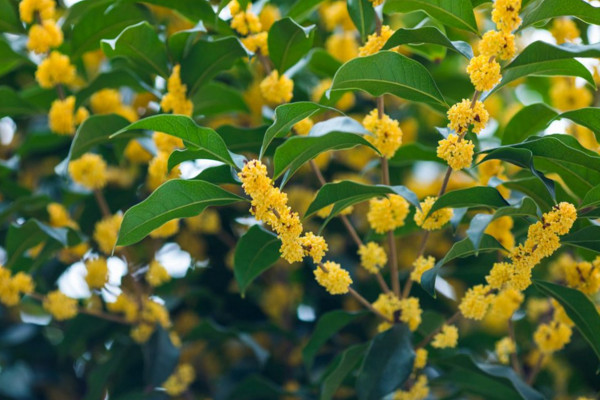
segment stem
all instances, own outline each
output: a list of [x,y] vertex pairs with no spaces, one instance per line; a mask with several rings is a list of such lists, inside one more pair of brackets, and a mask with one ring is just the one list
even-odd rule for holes
[[56,86],[56,89],[58,96],[60,100],[64,100],[66,97],[65,93],[64,88],[61,83]]
[[317,178],[322,186],[326,184],[326,181],[321,172],[319,168],[314,160],[310,160],[310,165]]
[[363,243],[355,229],[352,225],[350,221],[347,216],[341,214],[340,218],[345,226],[356,245],[358,247],[364,246],[363,245]]
[[377,96],[376,103],[377,101],[378,118],[381,119],[383,118],[384,112],[384,99],[383,95],[378,97]]
[[425,347],[441,330],[444,325],[447,325],[452,323],[456,321],[460,316],[460,311],[458,311],[446,320],[443,324],[433,331],[428,335],[420,342],[415,346],[415,350]]
[[445,192],[447,188],[452,172],[453,171],[451,167],[448,167],[445,174],[444,178],[442,182],[442,186],[441,186],[437,196],[438,198],[442,196]]
[[94,189],[94,195],[98,204],[99,207],[104,217],[108,217],[112,215],[112,214],[109,207],[105,197],[102,191],[98,189]]
[[541,369],[543,361],[545,356],[542,353],[539,357],[537,362],[530,374],[528,378],[526,383],[531,386],[535,381],[535,380]]
[[272,69],[268,58],[261,53],[260,50],[257,50],[256,55],[263,66],[264,70],[265,68],[265,72],[268,76],[272,71]]
[[381,36],[382,25],[382,21],[377,13],[378,12],[374,12],[375,18],[376,28],[376,32],[378,36]]
[[[521,366],[519,362],[518,356],[516,352],[516,347],[514,352],[511,352],[510,357],[513,370],[520,376],[523,377],[523,371]],[[516,345],[514,325],[512,319],[508,319],[508,330],[509,336],[512,342]]]

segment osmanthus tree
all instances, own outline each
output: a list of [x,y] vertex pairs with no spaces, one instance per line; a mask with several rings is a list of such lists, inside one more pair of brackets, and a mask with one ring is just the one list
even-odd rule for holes
[[596,306],[600,289],[600,111],[598,107],[600,6],[583,0],[268,0],[253,2],[241,0],[85,0],[68,4],[51,0],[0,0],[0,228],[3,246],[0,279],[0,398],[18,399],[392,399],[482,398],[489,399],[597,399],[600,382],[596,374],[600,352],[600,317]]

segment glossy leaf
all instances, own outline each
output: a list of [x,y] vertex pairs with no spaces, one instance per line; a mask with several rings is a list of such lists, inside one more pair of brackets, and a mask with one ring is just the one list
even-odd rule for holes
[[356,387],[358,398],[362,400],[379,400],[401,387],[409,377],[412,371],[415,356],[410,339],[411,334],[406,324],[395,324],[389,329],[375,336],[368,349],[358,377]]
[[357,90],[362,90],[374,96],[380,96],[387,93],[409,100],[425,103],[438,110],[445,110],[447,105],[435,82],[426,68],[419,63],[395,52],[381,51],[371,56],[356,58],[342,65],[334,77],[330,91],[332,94],[338,91]]
[[242,296],[245,296],[246,289],[258,276],[271,267],[280,257],[280,252],[281,242],[275,234],[266,230],[258,225],[254,225],[240,238],[235,248],[234,261],[234,274]]
[[235,171],[233,168],[227,165],[218,165],[220,166],[209,167],[202,170],[194,179],[200,180],[212,183],[217,185],[226,184],[232,184],[239,185],[241,182],[237,178]]
[[296,0],[288,12],[287,16],[301,23],[308,18],[324,0]]
[[349,312],[342,310],[335,310],[324,314],[320,317],[316,325],[310,338],[302,350],[302,356],[305,366],[309,371],[312,367],[316,356],[321,347],[333,336],[346,326],[360,317],[365,315],[365,312]]
[[384,6],[384,12],[389,14],[397,12],[405,13],[420,10],[424,11],[432,17],[449,26],[470,31],[474,33],[478,33],[477,25],[473,11],[473,6],[470,0],[387,0]]
[[428,161],[443,164],[446,163],[437,156],[436,149],[416,142],[402,145],[396,152],[393,157],[389,161],[390,165],[405,165],[417,161]]
[[531,136],[533,136],[544,130],[553,119],[557,117],[558,113],[553,109],[542,103],[536,103],[527,106],[518,111],[512,118],[507,125],[502,136],[502,145],[519,143]]
[[595,305],[585,294],[578,290],[539,280],[533,281],[535,287],[544,294],[552,297],[558,301],[564,308],[568,316],[573,322],[583,337],[590,345],[598,358],[600,359],[600,315]]
[[596,140],[600,140],[600,108],[589,107],[570,111],[561,114],[556,118],[565,118],[570,120],[589,129],[593,132],[596,137]]
[[172,343],[168,332],[159,325],[155,330],[150,339],[143,347],[144,363],[144,377],[147,384],[155,387],[161,385],[171,375],[178,363],[180,354],[179,348]]
[[13,267],[18,259],[29,249],[47,240],[50,240],[61,245],[63,247],[67,247],[69,244],[67,228],[57,228],[49,226],[35,219],[30,219],[20,225],[12,224],[8,229],[5,246],[6,246],[7,258],[4,264],[7,268]]
[[311,48],[314,38],[314,32],[315,26],[303,27],[299,25],[292,19],[288,17],[275,22],[269,30],[268,40],[269,56],[281,74],[297,63]]
[[194,115],[198,115],[211,116],[217,114],[232,112],[249,112],[248,107],[241,94],[238,90],[221,83],[214,82],[210,82],[199,89],[192,100],[194,104]]
[[591,24],[600,24],[600,9],[584,1],[578,0],[545,0],[537,3],[537,6],[529,9],[524,13],[522,28],[526,27],[541,21],[560,16],[574,16],[582,20]]
[[188,181],[179,179],[175,179],[166,182],[158,188],[146,199],[128,210],[124,215],[116,245],[123,246],[130,245],[138,242],[155,229],[172,219],[196,216],[209,206],[228,205],[243,200],[242,198],[208,182],[193,180]]
[[363,42],[366,42],[368,35],[373,33],[375,31],[376,23],[376,17],[372,2],[368,0],[348,0],[347,3],[348,13],[359,33]]
[[593,226],[588,226],[576,231],[573,231],[566,235],[561,238],[562,243],[600,253],[600,227],[595,225],[591,225]]
[[174,33],[168,39],[168,49],[174,60],[180,61],[186,58],[191,48],[206,30],[203,22],[200,21],[195,27]]
[[348,348],[337,357],[334,360],[324,375],[324,378],[321,387],[320,400],[329,400],[333,398],[337,390],[349,374],[353,372],[358,364],[362,359],[367,349],[367,344],[358,344]]
[[3,86],[0,86],[0,117],[9,116],[18,116],[38,114],[39,110],[31,104],[25,100],[16,92],[11,88]]
[[[9,43],[0,36],[0,59],[3,61],[0,65],[0,77],[25,64],[29,64],[32,65],[31,61],[26,57],[20,54],[13,50]],[[0,3],[0,10],[2,6]],[[0,11],[0,17],[1,15],[1,9]]]
[[388,50],[397,46],[409,44],[411,45],[430,44],[439,45],[454,51],[469,59],[473,57],[473,51],[470,45],[463,41],[450,41],[445,34],[435,27],[425,26],[426,27],[414,28],[401,28],[397,29],[384,45],[383,50]]
[[456,190],[446,193],[437,200],[431,208],[428,214],[429,215],[442,208],[461,208],[466,207],[471,208],[478,207],[499,208],[509,205],[496,188],[485,186],[481,186],[479,187],[475,187]]
[[19,17],[18,9],[15,3],[10,0],[0,0],[0,32],[6,32],[19,33],[23,32],[23,27]]
[[105,115],[94,115],[85,120],[78,128],[72,142],[67,159],[72,160],[77,159],[90,150],[99,145],[108,142],[111,135],[128,126],[130,122],[123,117],[115,114],[109,114]]

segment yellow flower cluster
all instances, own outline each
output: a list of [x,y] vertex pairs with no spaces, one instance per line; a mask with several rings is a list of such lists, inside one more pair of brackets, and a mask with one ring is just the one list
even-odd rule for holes
[[404,225],[406,217],[409,211],[409,204],[404,198],[398,195],[393,194],[381,199],[374,198],[369,201],[369,210],[367,214],[367,218],[370,225],[373,230],[380,234],[393,230]]
[[51,203],[46,207],[49,217],[49,225],[55,227],[66,227],[77,228],[77,223],[71,219],[67,210],[62,204],[58,203]]
[[13,276],[10,270],[0,265],[0,302],[6,306],[14,306],[18,304],[22,295],[32,293],[34,289],[34,285],[31,276],[23,272],[19,272]]
[[467,318],[477,320],[483,319],[494,298],[494,297],[490,292],[490,286],[476,285],[468,290],[461,301],[459,308],[462,314]]
[[177,367],[174,373],[168,377],[168,379],[164,382],[162,386],[165,390],[170,396],[178,396],[187,390],[189,386],[195,379],[195,371],[192,365],[185,363],[177,366]]
[[103,188],[107,182],[107,175],[106,171],[107,167],[106,163],[101,156],[93,153],[86,153],[76,160],[69,162],[68,169],[70,175],[75,182],[91,190],[95,190]]
[[27,46],[28,50],[32,51],[39,54],[46,53],[52,48],[60,46],[63,42],[63,35],[62,31],[53,20],[44,20],[40,26],[40,24],[36,24],[31,27],[29,31]]
[[473,126],[473,132],[478,134],[484,129],[489,119],[489,114],[484,105],[481,101],[477,101],[472,105],[471,100],[463,99],[462,101],[453,105],[447,113],[447,115],[449,122],[448,127],[460,135],[465,135],[471,125]]
[[331,295],[344,294],[349,291],[349,287],[353,282],[348,272],[337,263],[328,261],[321,265],[323,266],[315,269],[314,272],[315,277],[318,283],[326,289]]
[[148,269],[145,275],[145,279],[151,286],[156,287],[161,285],[164,283],[168,282],[171,278],[164,266],[154,259],[149,265]]
[[126,321],[133,323],[137,320],[139,313],[137,302],[126,294],[125,293],[121,293],[114,302],[106,304],[108,310],[115,313],[122,313]]
[[79,107],[75,113],[75,96],[70,96],[63,100],[57,99],[52,104],[48,116],[50,129],[57,134],[66,135],[74,135],[76,128],[76,126],[81,124],[89,115],[88,111],[83,107]]
[[495,343],[495,351],[499,362],[503,364],[508,364],[509,362],[510,355],[516,352],[516,346],[513,340],[509,337],[505,337]]
[[294,83],[291,79],[284,75],[280,76],[277,70],[273,70],[268,76],[261,81],[260,86],[261,96],[271,105],[277,105],[288,102],[292,99]]
[[199,215],[185,219],[185,224],[189,227],[191,231],[198,233],[213,234],[218,234],[221,229],[221,222],[219,214],[215,209],[209,209],[211,208],[203,210]]
[[426,366],[428,357],[428,352],[425,348],[420,348],[415,351],[415,359],[414,363],[413,370],[417,370],[422,369]]
[[425,400],[429,395],[429,390],[428,381],[427,376],[423,374],[418,377],[416,381],[413,385],[409,390],[400,390],[395,392],[393,396],[393,400]]
[[102,252],[106,254],[111,254],[116,243],[119,231],[123,218],[122,214],[116,214],[104,218],[96,223],[93,235],[93,237]]
[[558,78],[554,80],[549,93],[552,105],[561,111],[568,111],[582,108],[590,106],[593,102],[593,94],[584,86],[577,86],[574,78]]
[[357,57],[358,55],[358,44],[356,40],[355,33],[351,31],[335,32],[327,39],[325,46],[328,53],[341,62],[346,62]]
[[107,114],[114,113],[123,117],[132,122],[136,121],[138,117],[137,113],[134,108],[123,104],[121,100],[121,96],[118,90],[112,89],[103,89],[91,95],[90,104],[92,111],[96,114]]
[[382,25],[380,34],[376,33],[369,35],[367,41],[363,46],[358,49],[358,56],[361,57],[368,56],[376,53],[380,51],[388,40],[393,35],[394,31],[387,25]]
[[138,311],[136,322],[139,323],[131,330],[131,336],[137,343],[143,343],[147,341],[154,331],[157,324],[158,324],[164,328],[168,328],[171,324],[169,317],[169,313],[164,306],[150,299],[145,299],[142,303],[141,310]]
[[392,158],[402,143],[402,131],[397,120],[391,119],[388,115],[384,114],[379,119],[378,110],[374,108],[363,120],[363,126],[375,136],[367,135],[364,137],[380,151],[385,158]]
[[505,216],[496,219],[491,222],[486,228],[485,233],[490,235],[496,239],[502,246],[508,250],[512,250],[515,244],[515,240],[514,236],[511,231],[513,227],[514,223],[513,219],[509,216]]
[[[372,306],[390,321],[395,321],[396,317],[407,325],[411,331],[415,331],[421,323],[421,319],[422,311],[419,303],[419,299],[414,297],[409,297],[405,299],[400,299],[392,293],[381,293]],[[386,321],[379,324],[378,329],[380,332],[388,329],[392,326],[391,323]]]
[[296,134],[304,136],[308,135],[314,124],[313,120],[310,118],[305,118],[293,125],[292,129]]
[[128,143],[124,151],[124,154],[127,159],[133,163],[139,164],[143,164],[149,162],[152,158],[152,154],[146,149],[142,146],[138,140],[132,139]]
[[502,31],[511,32],[517,29],[522,22],[519,13],[521,9],[521,0],[495,0],[492,15],[493,22],[496,23],[497,29]]
[[57,290],[51,292],[46,295],[43,301],[43,308],[47,311],[58,321],[65,320],[73,318],[78,314],[78,301],[69,297]]
[[35,16],[37,12],[42,20],[42,21],[54,19],[55,15],[55,0],[22,0],[19,4],[20,19],[24,22],[29,24],[33,22]]
[[559,275],[560,279],[565,281],[568,286],[579,290],[586,294],[591,295],[596,294],[600,289],[600,257],[598,257],[592,262],[584,261],[578,262],[567,256],[567,258],[561,258],[561,262],[558,267],[560,270],[556,271]]
[[447,222],[449,222],[453,215],[453,210],[449,208],[443,208],[432,213],[428,217],[427,215],[437,200],[437,197],[429,196],[419,204],[421,208],[416,210],[414,217],[414,220],[418,226],[426,230],[431,231],[442,228]]
[[410,275],[410,279],[416,282],[420,282],[422,276],[424,272],[433,268],[435,264],[435,258],[431,256],[428,257],[420,256],[413,262],[413,269]]
[[568,18],[554,18],[552,26],[550,31],[556,41],[556,43],[560,45],[569,42],[573,42],[580,37],[580,32],[576,23],[572,19]]
[[444,324],[442,327],[440,332],[434,336],[432,343],[431,343],[434,348],[455,348],[458,342],[458,330],[456,326]]
[[477,91],[482,92],[491,90],[495,85],[499,83],[501,79],[500,64],[491,57],[484,55],[480,55],[471,59],[469,64],[467,67],[467,73],[469,74],[471,82]]
[[263,55],[267,56],[269,55],[268,46],[268,32],[261,32],[242,38],[241,40],[244,46],[250,51],[254,53],[259,52]]
[[87,272],[85,279],[90,289],[102,289],[108,281],[108,269],[107,260],[103,257],[98,257],[96,258],[92,258],[85,261],[85,264]]
[[180,171],[178,167],[173,168],[169,173],[167,173],[168,161],[170,152],[159,151],[157,155],[148,163],[148,173],[146,183],[150,190],[154,190],[167,180],[175,178],[180,175]]
[[491,57],[496,57],[502,60],[508,60],[513,58],[516,52],[515,39],[515,34],[505,31],[493,31],[493,30],[485,33],[479,43],[478,48],[480,55]]
[[165,223],[159,227],[150,232],[149,236],[153,238],[166,238],[176,234],[179,230],[179,219],[174,219]]
[[305,235],[299,238],[299,242],[302,247],[304,251],[304,255],[312,257],[314,263],[320,263],[328,250],[328,246],[324,238],[320,236],[315,235],[311,232],[307,232]]
[[251,33],[257,33],[262,31],[262,25],[258,16],[251,11],[251,4],[248,4],[247,11],[242,11],[240,6],[238,2],[235,0],[230,3],[229,9],[233,17],[231,21],[231,28],[237,31],[240,35],[245,36]]
[[180,77],[180,65],[178,64],[173,67],[173,70],[167,82],[167,87],[168,93],[163,96],[160,104],[162,109],[166,112],[171,112],[182,115],[191,116],[193,112],[193,103],[186,97],[187,85],[183,84]]
[[68,56],[62,54],[54,50],[50,55],[39,64],[35,74],[36,79],[41,87],[48,89],[60,84],[70,85],[76,80],[76,69],[71,63]]
[[386,264],[388,260],[387,255],[383,247],[374,242],[369,242],[365,245],[361,245],[358,250],[361,266],[366,269],[369,273],[374,274],[380,271],[382,267]]
[[[321,99],[326,92],[331,86],[333,80],[327,78],[320,81],[319,84],[314,87],[311,93],[311,98],[313,102],[320,103]],[[338,99],[334,107],[342,111],[347,111],[355,105],[356,100],[354,94],[351,92],[346,92]]]
[[445,139],[438,141],[437,154],[438,157],[446,161],[453,170],[459,170],[470,167],[474,153],[474,144],[469,140],[463,139],[457,135],[451,134]]
[[562,349],[570,341],[572,330],[567,324],[557,321],[552,321],[549,323],[539,325],[534,334],[534,341],[541,352],[545,354],[550,354]]
[[342,28],[342,30],[349,31],[354,31],[355,27],[349,15],[346,1],[342,0],[336,0],[338,1],[324,2],[319,9],[319,15],[320,19],[324,24],[327,31],[332,31],[338,26]]
[[493,297],[489,314],[491,322],[495,322],[498,324],[505,324],[519,308],[524,299],[524,295],[518,290],[511,288],[506,288]]

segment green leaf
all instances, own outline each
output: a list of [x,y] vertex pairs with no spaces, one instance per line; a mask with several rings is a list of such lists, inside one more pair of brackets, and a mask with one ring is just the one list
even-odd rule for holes
[[172,219],[196,216],[209,206],[227,205],[244,199],[208,182],[193,180],[188,181],[179,179],[174,179],[166,182],[158,188],[146,199],[128,210],[124,215],[117,242],[117,246],[127,246],[138,242],[155,229]]
[[281,145],[277,147],[273,158],[274,170],[273,175],[275,179],[279,178],[285,171],[286,173],[281,184],[283,186],[301,166],[325,151],[349,149],[359,145],[367,146],[377,151],[368,141],[361,136],[370,134],[360,123],[349,117],[337,117],[315,124],[307,136],[296,136],[287,140]]
[[333,336],[343,328],[360,317],[365,315],[365,312],[349,312],[342,310],[335,310],[326,313],[321,316],[318,321],[309,340],[308,341],[302,351],[302,357],[307,370],[309,370],[313,367],[314,360],[320,348]]
[[307,19],[313,12],[324,0],[296,0],[286,15],[300,23]]
[[380,96],[387,93],[409,100],[426,103],[437,110],[446,110],[448,106],[429,72],[424,66],[417,62],[397,53],[388,51],[381,51],[371,56],[355,58],[342,65],[334,77],[330,92],[353,90],[362,90],[374,96]]
[[230,151],[234,151],[237,153],[242,153],[246,152],[255,154],[259,153],[267,127],[263,125],[258,127],[250,128],[228,125],[224,125],[217,128],[216,130],[225,142]]
[[197,40],[197,39],[201,37],[201,34],[206,32],[206,29],[202,21],[199,21],[197,25],[193,28],[177,32],[171,35],[168,39],[168,50],[174,60],[181,61],[188,55],[190,49]]
[[389,161],[390,165],[399,166],[411,164],[416,161],[427,161],[445,164],[445,162],[438,157],[435,148],[427,146],[417,142],[406,144],[400,147]]
[[600,206],[600,185],[597,185],[588,192],[584,197],[579,207],[579,210],[583,210],[589,208],[594,208]]
[[405,13],[420,10],[425,12],[432,17],[449,26],[470,31],[477,34],[478,32],[477,25],[473,11],[473,7],[470,0],[387,0],[384,6],[384,12],[388,14],[398,12]]
[[416,195],[406,187],[402,186],[367,185],[351,181],[343,181],[334,183],[328,183],[319,189],[315,198],[309,206],[305,214],[305,219],[323,208],[333,205],[335,205],[329,217],[331,218],[344,209],[350,206],[370,199],[374,197],[382,197],[391,194],[396,194],[401,196],[416,207],[419,207],[419,201]]
[[382,50],[388,50],[401,45],[411,45],[432,44],[442,46],[454,51],[469,59],[473,57],[473,51],[470,45],[463,41],[450,41],[445,34],[435,27],[425,26],[426,27],[414,28],[400,28],[390,37],[384,46]]
[[235,248],[234,261],[234,275],[238,284],[242,297],[245,296],[246,289],[258,276],[271,267],[280,257],[280,252],[281,242],[274,233],[268,231],[258,225],[254,225],[240,238]]
[[483,234],[478,248],[475,248],[472,241],[468,237],[454,244],[450,250],[442,259],[438,261],[434,267],[423,274],[421,280],[421,284],[424,290],[432,296],[436,298],[435,291],[435,287],[436,279],[440,269],[446,264],[451,261],[458,258],[462,258],[475,255],[482,253],[505,250],[501,244],[496,239],[489,235]]
[[556,119],[565,118],[570,120],[591,130],[594,134],[597,140],[600,140],[600,108],[589,107],[565,112],[557,116]]
[[539,280],[533,280],[534,286],[543,293],[552,297],[558,301],[564,308],[568,316],[573,322],[583,337],[590,345],[600,360],[600,315],[594,303],[584,294],[578,290]]
[[127,27],[147,19],[147,17],[141,8],[134,4],[118,3],[107,7],[97,7],[91,8],[82,16],[80,21],[75,24],[72,31],[72,47],[71,58],[75,59],[80,57],[85,52],[99,48],[101,40],[110,37],[114,37]]
[[329,77],[333,77],[339,68],[341,67],[342,63],[335,58],[329,53],[324,49],[320,48],[316,48],[311,51],[309,59],[308,64],[309,69],[316,74]]
[[226,165],[220,165],[218,166],[210,167],[206,168],[199,173],[194,179],[206,181],[217,185],[224,184],[232,184],[239,185],[240,183],[235,177],[235,172],[230,166]]
[[529,8],[524,12],[523,19],[523,23],[521,29],[541,21],[560,16],[573,16],[586,22],[596,25],[600,24],[600,9],[582,0],[545,0],[540,2],[539,1],[537,6]]
[[146,384],[156,387],[162,385],[173,372],[179,360],[180,350],[171,342],[169,334],[163,327],[157,326],[149,341],[143,346],[142,350],[144,358],[144,377]]
[[8,268],[14,267],[17,260],[29,249],[47,240],[51,241],[65,247],[69,245],[68,234],[68,229],[64,228],[57,228],[51,227],[35,219],[30,219],[21,225],[11,224],[7,233],[5,246],[7,254],[7,259],[4,265]]
[[597,253],[600,253],[600,227],[595,225],[591,225],[583,228],[577,231],[572,232],[567,235],[562,237],[561,240],[562,243],[581,248],[591,250]]
[[98,91],[108,88],[118,89],[122,87],[126,87],[137,92],[150,92],[160,97],[160,94],[155,90],[137,77],[130,71],[126,69],[113,69],[113,70],[101,73],[87,86],[76,93],[76,105],[79,106],[83,104],[88,98]]
[[0,86],[0,117],[9,116],[19,116],[34,115],[40,112],[40,109],[31,104],[25,100],[16,92],[11,88],[4,86]]
[[[0,59],[3,61],[0,65],[0,77],[25,64],[33,65],[29,59],[13,50],[9,43],[2,37],[0,35]],[[2,5],[0,1],[0,17],[2,12],[1,9]]]
[[542,103],[537,103],[526,106],[514,115],[507,125],[502,136],[502,145],[519,143],[531,136],[536,135],[547,127],[551,121],[557,117],[558,113],[553,109]]
[[108,142],[111,135],[128,126],[130,122],[123,117],[115,114],[109,114],[105,115],[94,115],[88,118],[79,126],[71,144],[67,160],[72,160],[77,159],[90,150],[99,145]]
[[111,137],[115,137],[124,133],[136,130],[151,130],[158,131],[181,138],[189,149],[196,150],[202,150],[207,158],[220,161],[237,168],[243,167],[243,157],[230,152],[220,135],[212,129],[198,126],[191,118],[182,115],[162,114],[149,117],[135,122],[115,133]]
[[148,22],[144,21],[134,25],[130,26],[120,32],[116,38],[111,40],[104,39],[101,43],[102,50],[108,58],[124,58],[132,66],[139,71],[152,72],[165,78],[169,77],[168,58],[166,48],[164,44],[159,38],[154,28],[152,28]]
[[375,336],[368,349],[357,380],[357,393],[359,400],[379,400],[383,397],[400,388],[409,377],[412,371],[415,357],[411,342],[411,334],[406,324],[396,324],[389,329]]
[[485,186],[481,186],[479,187],[475,187],[451,191],[441,196],[434,204],[431,208],[428,214],[429,215],[443,208],[461,208],[465,207],[469,208],[478,207],[499,208],[509,205],[496,188]]
[[231,36],[210,41],[201,40],[197,42],[190,48],[189,53],[184,59],[181,65],[181,78],[184,83],[188,85],[188,97],[193,97],[200,87],[206,84],[220,72],[228,69],[232,67],[235,61],[248,55],[248,54],[237,37]]
[[453,377],[459,378],[449,380],[450,383],[457,385],[462,388],[468,393],[474,393],[484,395],[486,399],[500,400],[509,398],[514,399],[519,398],[525,400],[545,400],[544,396],[526,384],[515,372],[512,368],[506,366],[480,363],[473,360],[471,356],[466,354],[459,354],[441,360],[437,363],[450,369]]
[[17,7],[15,7],[15,3],[10,0],[0,0],[0,32],[20,33],[24,31],[22,23],[19,18]]
[[194,104],[194,115],[212,116],[218,114],[232,112],[249,112],[248,107],[240,92],[224,84],[216,82],[210,82],[199,89],[192,100]]
[[332,399],[338,389],[348,375],[353,372],[360,361],[362,360],[367,349],[368,344],[357,344],[348,348],[336,357],[325,373],[321,386],[320,400],[328,400]]
[[278,106],[275,110],[275,116],[272,124],[267,130],[264,136],[259,158],[262,158],[271,142],[276,138],[285,136],[297,122],[309,117],[320,111],[328,110],[338,112],[335,109],[312,102],[296,102]]
[[297,24],[293,19],[287,17],[275,22],[269,30],[268,40],[269,56],[281,74],[297,63],[311,48],[314,38],[314,32],[315,26],[303,27]]
[[348,12],[361,37],[362,41],[366,42],[368,35],[375,31],[376,23],[376,17],[372,2],[368,0],[347,0],[347,6]]
[[226,398],[228,400],[277,400],[282,398],[283,390],[272,382],[259,375],[254,374],[246,378],[234,388]]

